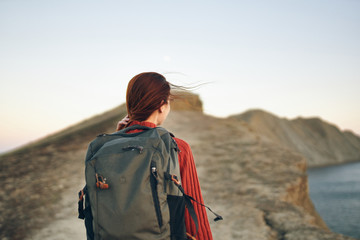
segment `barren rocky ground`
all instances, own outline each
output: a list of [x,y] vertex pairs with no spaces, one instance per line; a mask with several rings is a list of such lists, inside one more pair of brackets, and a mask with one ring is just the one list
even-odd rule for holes
[[[314,209],[308,194],[305,158],[299,154],[273,143],[270,139],[262,137],[244,122],[236,119],[221,119],[205,115],[198,111],[173,111],[164,126],[178,137],[187,141],[192,147],[205,202],[224,217],[223,221],[213,222],[209,213],[214,239],[298,240],[303,239],[353,239],[329,231]],[[117,120],[125,114],[124,106],[82,123],[18,151],[0,157],[0,181],[3,187],[0,191],[0,239],[45,239],[49,240],[66,239],[86,239],[82,220],[77,219],[77,191],[83,186],[84,158],[87,145],[93,137],[103,132],[112,132]]]

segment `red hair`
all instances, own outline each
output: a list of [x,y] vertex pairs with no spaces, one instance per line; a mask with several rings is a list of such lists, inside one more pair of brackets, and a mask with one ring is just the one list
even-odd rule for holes
[[160,108],[163,104],[167,103],[170,96],[170,83],[166,80],[164,76],[158,73],[154,72],[145,72],[137,75],[132,78],[128,84],[126,98],[126,102],[128,115],[130,119],[130,122],[135,120],[138,121],[144,121],[156,110]]

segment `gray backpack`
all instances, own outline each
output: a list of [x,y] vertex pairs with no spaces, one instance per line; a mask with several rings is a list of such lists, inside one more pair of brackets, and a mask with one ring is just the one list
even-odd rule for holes
[[[197,218],[191,201],[193,198],[185,194],[180,184],[180,176],[177,145],[169,132],[163,128],[152,128],[136,125],[111,134],[102,134],[90,143],[85,162],[85,172],[86,186],[79,194],[79,218],[84,219],[87,232],[87,239],[93,239],[98,240],[102,239],[111,240],[115,239],[134,240],[181,240],[187,239],[184,220],[185,205],[198,228]],[[128,134],[127,131],[140,129],[144,131]]]

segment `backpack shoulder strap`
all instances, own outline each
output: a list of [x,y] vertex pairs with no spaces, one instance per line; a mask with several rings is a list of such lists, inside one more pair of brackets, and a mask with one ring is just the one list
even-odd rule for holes
[[156,127],[157,130],[160,136],[163,140],[165,142],[171,142],[171,148],[173,148],[177,151],[179,151],[178,145],[177,144],[175,140],[174,139],[174,134],[168,131],[164,128],[160,127]]
[[126,132],[133,130],[138,130],[136,129],[143,130],[149,130],[154,129],[146,126],[138,125],[132,125],[132,126],[125,128],[110,135],[121,135],[121,136],[125,134],[128,135],[128,133]]

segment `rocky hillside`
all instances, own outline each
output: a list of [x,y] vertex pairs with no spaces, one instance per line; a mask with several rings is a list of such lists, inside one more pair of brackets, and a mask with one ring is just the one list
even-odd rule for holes
[[[205,115],[201,111],[201,102],[196,96],[190,105],[200,104],[188,110],[180,100],[172,105],[172,111],[164,126],[177,136],[188,141],[192,148],[205,201],[216,211],[223,215],[224,221],[213,223],[209,213],[214,239],[245,239],[270,240],[285,239],[289,240],[306,239],[353,239],[329,231],[315,210],[309,198],[306,170],[306,161],[301,155],[268,140],[246,123],[233,118],[221,119]],[[84,239],[84,229],[82,221],[77,219],[77,191],[84,184],[83,175],[84,169],[83,162],[87,145],[99,133],[113,131],[118,120],[124,116],[126,111],[124,105],[110,111],[87,120],[16,151],[0,156],[0,182],[3,187],[0,190],[0,239],[45,239],[49,240],[66,239]]]
[[284,118],[280,118],[267,112],[260,110],[253,110],[231,117],[240,120],[244,122],[254,131],[263,137],[282,146],[284,146],[301,154],[306,157],[309,167],[328,165],[335,164],[339,164],[347,162],[360,161],[360,137],[348,131],[341,132],[339,128],[318,118],[298,118],[291,120]]
[[9,239],[14,240],[23,239],[42,228],[47,223],[54,219],[54,217],[61,209],[61,201],[69,188],[73,191],[74,200],[76,200],[76,189],[81,187],[79,183],[83,183],[83,172],[85,152],[89,141],[102,132],[107,132],[113,130],[119,118],[125,115],[126,111],[124,106],[119,107],[85,121],[14,151],[4,154],[0,156],[0,183],[2,187],[0,190],[0,240]]

